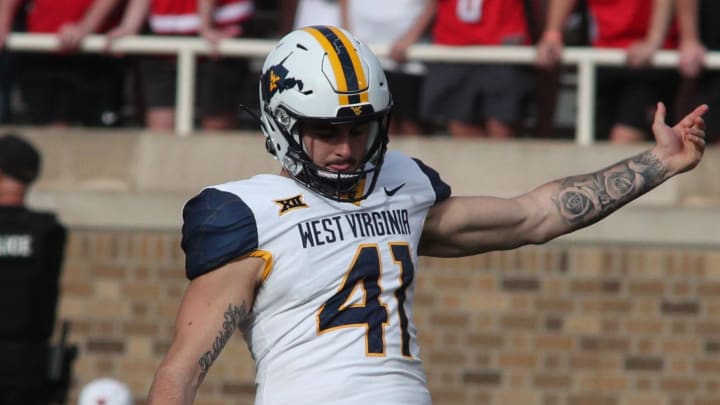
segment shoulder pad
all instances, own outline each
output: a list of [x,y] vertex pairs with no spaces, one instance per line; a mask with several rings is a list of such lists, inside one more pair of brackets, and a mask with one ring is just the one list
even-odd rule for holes
[[257,249],[258,245],[258,236],[255,218],[251,210],[240,197],[232,193],[212,188],[208,188],[187,202],[183,210],[183,216],[182,239],[181,246],[186,255],[186,275],[191,280]]

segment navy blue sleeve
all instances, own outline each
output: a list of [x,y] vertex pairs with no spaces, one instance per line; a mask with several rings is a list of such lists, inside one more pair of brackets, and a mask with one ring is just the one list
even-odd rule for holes
[[257,225],[253,213],[241,198],[231,193],[210,188],[204,190],[187,202],[183,210],[183,221],[181,246],[186,256],[186,274],[189,279],[194,279],[258,248],[258,238]]
[[450,197],[451,193],[451,187],[441,179],[439,173],[432,168],[426,165],[420,160],[416,158],[412,159],[417,163],[419,167],[428,178],[430,181],[433,189],[435,193],[435,204],[441,202]]

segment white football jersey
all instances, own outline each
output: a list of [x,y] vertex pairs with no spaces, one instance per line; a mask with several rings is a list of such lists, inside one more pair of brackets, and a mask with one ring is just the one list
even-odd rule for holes
[[253,306],[254,321],[246,333],[249,347],[256,361],[257,405],[305,404],[362,405],[426,405],[431,403],[419,354],[412,311],[417,250],[426,214],[432,205],[449,197],[450,189],[431,168],[398,152],[388,152],[374,190],[368,198],[357,203],[338,202],[319,196],[292,179],[276,175],[259,175],[249,179],[207,188],[187,204],[184,212],[183,247],[186,252],[188,278],[194,278],[241,256],[257,256],[266,259],[266,270]]

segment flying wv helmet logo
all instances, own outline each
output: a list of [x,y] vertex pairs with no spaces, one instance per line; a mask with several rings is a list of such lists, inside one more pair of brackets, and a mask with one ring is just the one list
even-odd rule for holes
[[303,91],[304,84],[303,81],[292,77],[288,77],[289,71],[283,64],[293,53],[285,57],[279,64],[271,66],[262,76],[262,84],[263,101],[268,102],[276,93],[296,88],[303,94],[309,94],[313,91]]
[[276,200],[273,202],[280,206],[279,217],[293,210],[305,208],[310,208],[303,200],[302,193],[295,196],[286,199]]

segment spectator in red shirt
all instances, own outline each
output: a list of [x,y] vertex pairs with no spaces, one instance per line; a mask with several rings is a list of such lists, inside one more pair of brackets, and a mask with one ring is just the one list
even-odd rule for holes
[[[630,142],[651,140],[650,128],[657,100],[673,98],[677,76],[671,72],[649,68],[652,56],[659,48],[672,48],[676,46],[675,37],[669,29],[672,13],[672,0],[588,0],[591,30],[591,45],[600,48],[621,48],[627,51],[627,67],[603,67],[598,70],[597,82],[598,96],[596,131],[599,139],[609,139],[614,142]],[[574,4],[574,0],[550,0],[545,31],[537,46],[539,66],[551,67],[559,62],[563,46],[562,29],[566,18]]]
[[63,126],[78,124],[93,126],[111,126],[119,123],[123,89],[124,65],[122,61],[98,55],[73,53],[87,34],[104,32],[112,23],[114,14],[123,0],[0,0],[0,48],[4,45],[5,40],[10,31],[15,16],[21,4],[27,5],[26,29],[30,33],[58,34],[61,53],[23,54],[19,61],[18,76],[22,97],[27,106],[30,119],[32,124]]
[[[446,121],[449,133],[455,137],[486,136],[497,138],[517,137],[534,85],[533,71],[526,66],[512,66],[448,63],[429,63],[421,99],[421,116],[435,117]],[[481,1],[459,0],[433,0],[437,6],[437,14],[433,29],[434,43],[438,45],[463,46],[472,45],[506,46],[529,45],[531,41],[523,1],[519,0],[487,0]]]

